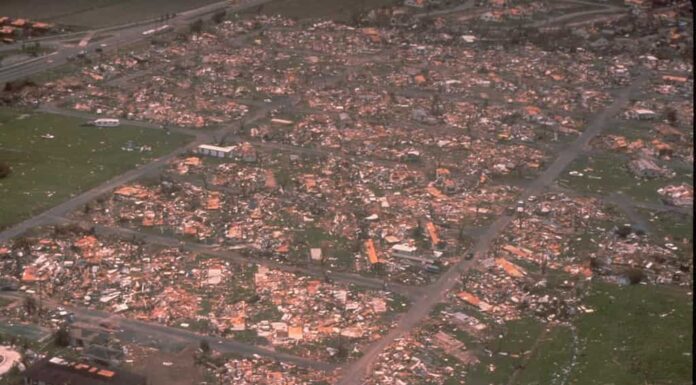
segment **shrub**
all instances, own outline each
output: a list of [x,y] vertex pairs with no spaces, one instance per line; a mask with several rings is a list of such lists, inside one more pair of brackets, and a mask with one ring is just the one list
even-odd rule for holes
[[193,33],[198,33],[202,32],[203,26],[203,20],[199,19],[190,24],[190,31]]
[[54,334],[54,339],[53,340],[55,345],[59,347],[67,347],[70,343],[70,338],[69,331],[64,327],[60,327]]
[[225,10],[223,10],[216,12],[211,18],[214,23],[218,24],[224,21],[224,20],[226,16],[227,15]]
[[8,177],[11,173],[11,168],[8,164],[4,162],[0,162],[0,179],[2,179]]
[[627,269],[626,275],[631,285],[639,284],[645,278],[645,274],[644,273],[641,269],[636,268],[632,268],[628,270]]

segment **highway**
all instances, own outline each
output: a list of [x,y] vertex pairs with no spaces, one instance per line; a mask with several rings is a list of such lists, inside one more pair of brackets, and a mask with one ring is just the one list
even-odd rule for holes
[[[68,38],[64,36],[58,36],[42,41],[42,45],[52,46],[58,48],[54,53],[32,59],[6,67],[0,68],[0,83],[28,78],[33,75],[59,67],[67,63],[81,51],[93,54],[98,47],[103,47],[104,52],[114,51],[121,47],[138,43],[153,37],[142,33],[164,24],[160,21],[153,21],[149,23],[134,23],[124,26],[83,32],[86,34],[93,33],[93,38],[85,47],[71,46],[64,44]],[[224,1],[204,6],[193,10],[182,12],[165,22],[173,28],[189,24],[194,21],[221,10],[237,12],[267,3],[273,0],[250,0],[234,4],[229,1]],[[70,34],[68,39],[72,40],[76,38],[74,34]],[[95,40],[101,33],[104,39]],[[13,49],[19,49],[16,43]],[[11,48],[3,48],[8,51]]]

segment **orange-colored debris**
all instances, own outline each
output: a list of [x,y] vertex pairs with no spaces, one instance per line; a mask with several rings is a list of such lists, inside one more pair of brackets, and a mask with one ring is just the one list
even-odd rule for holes
[[321,281],[317,280],[307,281],[307,290],[308,294],[313,295],[317,293],[318,291],[319,286],[321,285]]
[[440,190],[433,186],[428,186],[426,189],[427,192],[437,199],[445,199],[446,197]]
[[273,171],[269,170],[266,170],[265,175],[265,187],[268,189],[275,190],[277,187],[277,182],[275,177]]
[[228,230],[226,236],[229,238],[237,239],[241,239],[242,237],[242,228],[240,225],[236,224],[235,225],[231,225]]
[[526,273],[522,268],[510,262],[503,258],[495,258],[496,265],[503,269],[508,275],[517,278],[523,277]]
[[219,192],[211,192],[208,197],[206,207],[207,210],[219,210],[221,206],[220,205],[220,196]]
[[589,278],[593,276],[592,270],[588,267],[584,266],[572,265],[567,265],[563,267],[564,271],[570,274],[577,275],[581,275],[585,277],[585,278]]
[[315,175],[305,175],[303,179],[306,190],[310,191],[314,189],[316,186],[316,180],[314,176]]
[[21,280],[23,282],[33,282],[42,281],[46,280],[46,277],[40,276],[38,274],[38,269],[34,266],[26,266],[23,271],[23,272]]
[[301,340],[303,337],[303,330],[302,326],[292,326],[288,327],[288,337],[295,340]]
[[435,226],[432,222],[427,222],[426,224],[426,228],[430,237],[433,246],[435,246],[440,243],[440,239],[438,235],[437,230]]
[[289,252],[289,245],[287,242],[283,242],[285,243],[281,243],[276,249],[276,252],[281,254],[285,254]]
[[527,259],[531,259],[532,255],[533,254],[531,250],[520,248],[510,245],[504,245],[503,250],[507,251],[521,258]]
[[114,191],[114,194],[127,197],[131,197],[139,199],[144,199],[148,197],[148,192],[145,188],[138,186],[124,186]]
[[83,251],[91,250],[95,248],[97,246],[98,242],[97,238],[91,235],[87,235],[75,242],[75,246]]
[[541,112],[541,111],[538,107],[532,106],[528,106],[524,107],[526,113],[531,116],[535,116],[540,114]]
[[687,82],[688,79],[685,77],[668,75],[664,75],[663,77],[662,75],[662,80],[670,82],[674,82],[681,83]]
[[378,259],[373,240],[369,239],[370,240],[365,241],[365,247],[369,262],[373,265],[381,262],[380,261],[379,259]]
[[456,295],[461,299],[466,302],[481,309],[483,311],[487,311],[491,306],[474,295],[470,293],[465,291],[461,291]]
[[187,157],[183,162],[184,165],[191,166],[198,166],[202,165],[202,162],[200,158],[196,157]]

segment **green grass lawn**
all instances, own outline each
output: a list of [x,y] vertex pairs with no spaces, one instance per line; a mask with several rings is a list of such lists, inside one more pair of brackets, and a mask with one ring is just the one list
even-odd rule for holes
[[[580,158],[571,164],[559,180],[559,184],[565,187],[570,188],[582,193],[589,193],[608,194],[616,192],[621,192],[637,201],[646,202],[659,202],[660,197],[657,191],[660,187],[672,184],[693,183],[693,170],[685,168],[683,164],[676,162],[666,162],[667,166],[676,172],[676,176],[672,178],[640,179],[634,177],[627,167],[628,157],[620,154],[602,153]],[[583,172],[584,176],[572,176],[567,173],[571,171]]]
[[662,239],[669,237],[677,240],[685,238],[693,241],[693,216],[675,212],[658,212],[642,209],[638,209],[638,212],[649,221],[654,235]]
[[[82,126],[84,120],[56,115],[30,112],[24,113],[12,109],[0,108],[0,162],[6,162],[13,168],[10,176],[0,181],[0,228],[5,227],[42,211],[102,182],[155,158],[162,156],[187,143],[192,137],[178,134],[167,135],[156,130],[125,126],[113,128],[101,128]],[[121,148],[131,140],[138,146],[151,146],[151,151],[126,151]]]
[[[479,344],[462,332],[447,330],[465,343],[471,349],[478,350],[481,363],[469,369],[465,383],[474,385],[509,384],[516,368],[521,368],[512,383],[519,385],[566,384],[570,385],[689,384],[692,378],[692,300],[682,288],[640,285],[623,287],[595,281],[588,297],[582,302],[595,312],[581,314],[573,323],[574,329],[565,324],[552,326],[545,334],[543,324],[531,319],[508,322],[502,327],[494,328],[492,339]],[[483,352],[484,348],[494,353],[491,357]],[[536,351],[530,351],[538,339]],[[504,338],[495,338],[500,333]],[[508,353],[503,356],[496,352]]]
[[496,331],[502,338],[493,338],[485,342],[481,346],[477,346],[469,341],[465,341],[469,348],[487,349],[493,353],[490,357],[483,353],[479,355],[480,363],[472,367],[467,374],[466,383],[473,385],[490,385],[507,384],[516,367],[523,363],[526,351],[531,348],[544,329],[544,325],[534,319],[528,318],[509,322],[501,329]]
[[569,384],[585,385],[624,384],[692,384],[692,362],[693,308],[692,299],[679,289],[669,287],[641,285],[622,287],[601,283],[595,283],[591,293],[585,302],[596,312],[583,315],[576,323],[580,345],[579,365],[571,372]]
[[551,329],[541,337],[537,350],[528,357],[528,361],[524,365],[524,369],[520,371],[515,382],[517,384],[534,385],[555,384],[561,383],[565,373],[568,369],[568,364],[572,358],[572,336],[570,328],[566,326],[558,325]]

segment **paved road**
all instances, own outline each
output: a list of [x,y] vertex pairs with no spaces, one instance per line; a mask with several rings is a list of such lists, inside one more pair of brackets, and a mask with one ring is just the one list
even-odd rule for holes
[[[430,314],[435,305],[443,300],[448,292],[460,282],[461,274],[472,268],[489,249],[492,243],[512,221],[512,216],[504,215],[498,218],[477,241],[473,248],[475,258],[468,261],[463,259],[449,270],[418,299],[407,313],[403,315],[397,326],[384,337],[369,347],[360,359],[343,369],[343,377],[337,385],[359,385],[370,371],[373,364],[378,360],[378,356],[385,348],[411,330]],[[610,118],[619,112],[625,107],[631,94],[640,88],[647,78],[646,74],[641,74],[630,86],[621,90],[612,104],[592,120],[590,124],[580,136],[567,148],[562,150],[554,162],[522,192],[520,199],[525,201],[531,196],[540,194],[588,147],[590,140],[599,134],[605,126]]]
[[[178,346],[191,345],[197,346],[201,340],[206,340],[214,350],[224,353],[234,353],[249,356],[257,355],[311,369],[323,371],[335,370],[336,365],[296,356],[223,338],[206,336],[182,328],[170,327],[154,323],[134,320],[112,315],[111,313],[96,310],[66,306],[62,307],[74,313],[76,322],[97,325],[102,322],[107,321],[115,325],[118,330],[113,334],[122,341],[148,346],[156,345],[166,348],[174,348]],[[12,299],[23,298],[22,294],[3,292],[0,296]],[[44,299],[42,304],[55,309],[58,304]]]

